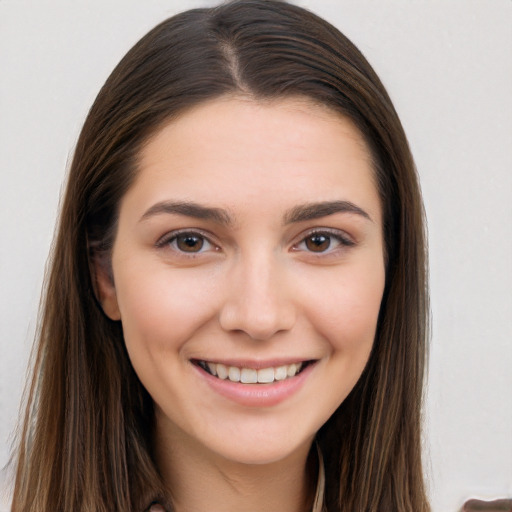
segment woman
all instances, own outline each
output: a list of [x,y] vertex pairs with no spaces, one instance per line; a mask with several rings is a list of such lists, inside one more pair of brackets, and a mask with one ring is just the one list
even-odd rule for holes
[[428,511],[421,468],[420,426],[427,306],[423,212],[414,166],[401,125],[382,84],[360,52],[331,25],[303,9],[279,1],[233,1],[217,8],[187,11],[160,24],[131,49],[106,82],[89,113],[77,145],[66,190],[47,288],[33,381],[19,451],[13,511],[148,510]]

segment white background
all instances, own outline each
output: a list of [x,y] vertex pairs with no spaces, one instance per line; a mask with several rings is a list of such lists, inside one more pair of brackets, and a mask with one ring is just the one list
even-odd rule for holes
[[[425,418],[425,450],[433,512],[455,512],[468,496],[512,496],[512,40],[512,0],[304,0],[300,2],[334,23],[361,48],[387,87],[405,126],[421,177],[429,224],[433,326],[430,372]],[[0,467],[6,463],[25,376],[25,369],[36,323],[36,313],[45,262],[50,246],[62,183],[81,124],[100,86],[127,49],[156,23],[182,9],[217,3],[199,0],[87,0],[0,0]]]

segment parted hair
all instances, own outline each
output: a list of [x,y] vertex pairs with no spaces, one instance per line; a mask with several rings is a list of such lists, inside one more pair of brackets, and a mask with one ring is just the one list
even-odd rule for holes
[[400,120],[382,83],[358,49],[333,26],[307,10],[279,0],[237,0],[212,8],[189,10],[162,22],[141,39],[124,57],[104,84],[87,116],[74,152],[46,278],[33,361],[33,377],[29,385],[17,452],[13,512],[143,512],[156,500],[172,510],[171,500],[156,467],[152,451],[154,413],[152,400],[133,370],[124,345],[121,324],[106,317],[96,299],[93,263],[99,258],[107,264],[115,237],[119,203],[137,175],[137,157],[144,144],[161,126],[199,103],[221,96],[243,94],[258,101],[303,96],[352,120],[363,136],[370,151],[384,219],[386,282],[373,349],[364,371],[355,388],[316,435],[324,456],[326,473],[325,507],[328,512],[428,512],[421,457],[421,415],[427,342],[428,304],[424,213],[416,170]]

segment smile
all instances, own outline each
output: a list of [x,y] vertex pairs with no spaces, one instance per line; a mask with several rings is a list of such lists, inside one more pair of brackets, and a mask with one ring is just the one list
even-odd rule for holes
[[222,380],[228,380],[232,382],[238,382],[246,384],[267,384],[292,378],[301,372],[310,362],[299,362],[273,367],[262,368],[258,369],[245,367],[229,366],[219,363],[207,361],[196,361],[197,365],[209,374]]

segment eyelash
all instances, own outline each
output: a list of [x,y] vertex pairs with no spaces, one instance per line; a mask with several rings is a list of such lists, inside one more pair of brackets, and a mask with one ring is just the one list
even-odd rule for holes
[[[315,229],[302,236],[298,243],[292,246],[292,251],[303,251],[314,256],[320,257],[335,252],[344,248],[354,247],[355,243],[348,235],[338,230],[328,229]],[[217,251],[221,249],[210,240],[209,236],[198,230],[182,230],[178,231],[174,231],[165,235],[156,242],[155,247],[160,248],[171,247],[173,251],[181,256],[193,258],[202,253],[211,251],[212,250]],[[187,251],[182,249],[177,245],[180,236],[197,239],[201,242],[201,246],[198,251]],[[317,251],[306,248],[301,249],[301,245],[305,245],[314,237],[324,237],[327,243],[327,247],[323,250]],[[333,239],[337,245],[333,249],[332,245]],[[205,250],[203,247],[206,242],[207,246]]]

